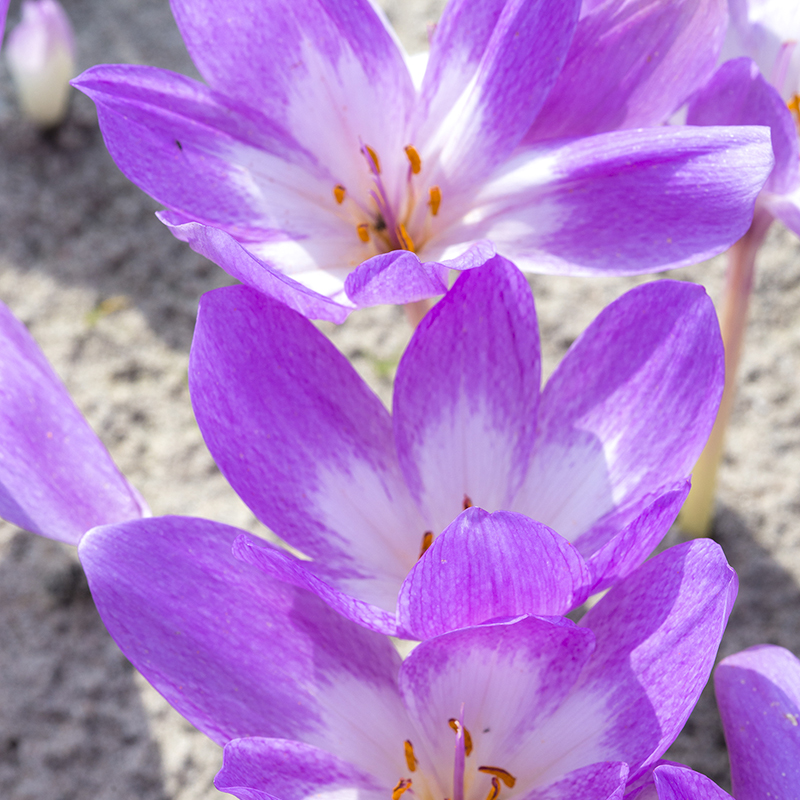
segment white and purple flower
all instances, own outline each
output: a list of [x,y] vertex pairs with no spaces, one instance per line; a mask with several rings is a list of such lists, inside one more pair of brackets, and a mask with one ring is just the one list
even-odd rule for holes
[[207,85],[164,70],[122,65],[92,67],[74,83],[97,102],[100,123],[110,152],[127,176],[167,207],[160,217],[177,236],[248,284],[309,316],[341,321],[354,307],[384,302],[411,302],[445,292],[448,268],[461,270],[485,263],[497,250],[531,271],[582,274],[644,273],[697,262],[727,248],[749,228],[755,199],[773,164],[767,131],[754,128],[668,128],[660,124],[710,76],[724,34],[726,9],[721,0],[639,3],[565,0],[451,0],[437,26],[421,88],[415,89],[402,50],[380,12],[367,0],[173,0],[172,7],[187,47]]

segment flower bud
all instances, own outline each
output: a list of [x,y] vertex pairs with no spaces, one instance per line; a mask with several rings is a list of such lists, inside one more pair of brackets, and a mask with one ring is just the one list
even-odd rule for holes
[[6,51],[6,60],[13,79],[22,111],[26,117],[42,128],[53,127],[62,121],[66,113],[70,89],[69,82],[75,73],[75,50],[74,35],[67,15],[57,0],[25,0],[22,5],[22,20],[9,36]]

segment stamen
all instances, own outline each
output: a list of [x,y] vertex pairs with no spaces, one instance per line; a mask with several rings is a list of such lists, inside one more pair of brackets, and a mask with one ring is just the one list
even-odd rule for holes
[[430,547],[433,542],[433,531],[426,531],[423,536],[422,541],[419,558],[421,558]]
[[463,510],[473,507],[473,503],[468,495],[464,494],[463,503]]
[[421,169],[421,159],[417,151],[413,145],[408,145],[404,148],[410,164],[413,175],[414,174],[418,174]]
[[[464,743],[465,755],[468,756],[471,754],[473,748],[473,744],[470,732],[463,726]],[[458,734],[462,727],[458,720],[452,717],[448,722],[451,728]]]
[[400,779],[399,781],[392,791],[391,796],[392,800],[399,800],[399,799],[405,791],[411,787],[412,783],[411,779]]
[[412,744],[408,739],[404,743],[404,752],[407,765],[410,772],[416,771],[416,766],[418,762],[415,756]]
[[372,161],[374,168],[375,174],[378,175],[381,173],[381,168],[379,159],[377,153],[368,145],[364,145],[364,148]]
[[333,189],[333,193],[336,200],[337,204],[342,204],[345,198],[346,190],[344,186],[338,183]]
[[401,248],[411,252],[415,252],[414,243],[402,223],[398,223],[395,229],[396,235]]
[[361,241],[365,243],[369,242],[370,238],[369,227],[366,223],[362,223],[357,225],[357,229],[358,235]]
[[507,771],[501,768],[490,766],[478,766],[478,771],[485,773],[490,774],[503,781],[508,788],[513,788],[516,782],[516,778]]
[[492,786],[487,796],[486,800],[496,800],[500,792],[500,784],[497,778],[493,776],[492,781]]
[[431,212],[433,216],[437,216],[441,201],[441,191],[438,185],[436,185],[429,188],[429,204],[431,208]]

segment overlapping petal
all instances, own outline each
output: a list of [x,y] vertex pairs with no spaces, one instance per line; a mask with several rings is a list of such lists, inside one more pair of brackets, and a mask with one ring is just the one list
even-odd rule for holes
[[[658,800],[732,800],[731,796],[720,788],[706,776],[684,767],[673,765],[664,765],[657,768],[654,772],[654,782]],[[635,800],[640,800],[639,796]],[[642,796],[641,800],[646,800]]]
[[62,383],[24,326],[0,302],[0,517],[37,534],[76,545],[85,532],[96,525],[138,518],[149,513],[139,494],[119,472],[108,453],[74,404]]

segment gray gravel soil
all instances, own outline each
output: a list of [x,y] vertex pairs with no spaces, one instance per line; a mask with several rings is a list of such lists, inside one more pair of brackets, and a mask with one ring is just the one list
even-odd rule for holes
[[[92,103],[74,92],[69,120],[56,133],[42,137],[18,118],[5,70],[0,66],[0,296],[30,329],[118,465],[143,494],[154,512],[200,515],[259,532],[260,526],[219,474],[200,437],[190,408],[186,372],[197,301],[202,292],[232,282],[223,272],[175,240],[153,216],[158,206],[120,175],[104,148]],[[128,663],[104,631],[73,549],[0,524],[0,797],[18,800],[196,800],[223,796],[211,786],[222,753],[172,711]],[[794,236],[775,225],[760,256],[740,388],[722,470],[714,534],[741,578],[740,595],[722,646],[723,655],[760,642],[782,644],[800,655],[800,524],[800,326],[794,324],[800,302],[800,249]],[[194,75],[165,0],[61,0],[77,30],[80,70],[102,61],[150,64]],[[575,279],[535,277],[532,282],[538,306],[547,374],[599,309],[642,279]],[[402,309],[384,307],[355,313],[344,326],[320,325],[388,404],[396,364],[410,334]],[[707,692],[669,756],[704,771],[727,787],[727,758],[712,695]],[[436,20],[441,0],[384,0],[384,5],[410,52],[425,47],[426,23]],[[701,282],[718,298],[726,266],[723,257],[669,276]],[[11,1],[10,27],[19,19],[19,1]]]

